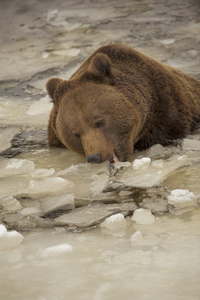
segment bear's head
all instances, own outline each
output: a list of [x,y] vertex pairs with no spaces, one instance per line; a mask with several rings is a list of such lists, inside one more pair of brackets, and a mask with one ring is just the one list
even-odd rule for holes
[[138,116],[132,103],[128,100],[123,92],[123,88],[119,88],[115,83],[115,77],[117,76],[112,68],[112,64],[108,56],[102,53],[97,53],[91,60],[89,66],[73,76],[69,81],[53,78],[48,81],[46,86],[48,93],[52,99],[54,104],[49,121],[50,125],[59,141],[66,147],[79,154],[86,156],[88,162],[102,162],[106,160],[115,161],[115,160],[126,161],[129,154],[133,152],[133,142],[135,134],[139,130],[140,122],[138,122]]

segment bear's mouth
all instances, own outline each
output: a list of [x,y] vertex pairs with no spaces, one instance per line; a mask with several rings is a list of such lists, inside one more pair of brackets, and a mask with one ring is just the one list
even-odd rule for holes
[[119,162],[119,160],[115,152],[116,151],[113,151],[113,155],[112,156],[109,160],[111,164],[113,164],[117,162],[118,160]]

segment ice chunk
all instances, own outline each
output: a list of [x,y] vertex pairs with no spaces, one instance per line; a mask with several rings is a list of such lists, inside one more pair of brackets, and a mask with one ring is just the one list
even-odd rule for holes
[[155,217],[152,215],[151,210],[147,209],[140,208],[135,210],[133,215],[131,219],[133,220],[131,221],[135,221],[138,224],[146,224],[144,225],[153,224],[155,221]]
[[1,152],[11,147],[11,141],[16,134],[20,132],[20,128],[12,127],[7,127],[9,128],[4,128],[2,129],[1,127],[0,138],[0,152]]
[[133,162],[133,169],[137,170],[141,168],[146,168],[150,165],[151,161],[151,159],[147,157],[145,157],[141,159],[135,159]]
[[168,201],[160,196],[156,197],[157,196],[150,197],[152,198],[144,198],[142,202],[140,204],[142,208],[149,209],[154,212],[162,213],[167,212],[168,212]]
[[59,9],[55,9],[53,10],[49,10],[47,14],[47,20],[48,22],[55,19],[57,16],[59,11],[57,10]]
[[130,166],[132,164],[129,162],[122,162],[118,161],[114,164],[114,168],[117,169],[126,168]]
[[147,235],[144,237],[140,231],[136,231],[131,237],[130,240],[133,246],[134,244],[138,245],[142,246],[140,245],[148,246],[148,245],[150,246],[155,245],[159,243],[159,238],[155,235]]
[[52,211],[59,210],[70,210],[75,208],[74,199],[74,195],[72,192],[71,194],[67,194],[59,196],[47,197],[40,200],[41,206],[42,209],[44,213],[48,213]]
[[9,212],[14,212],[18,211],[22,209],[22,207],[19,201],[12,196],[6,196],[1,199],[0,200],[0,204],[3,206],[4,210],[11,211]]
[[0,177],[3,177],[15,175],[19,175],[31,172],[34,168],[34,164],[32,161],[25,159],[18,159],[12,158],[14,159],[6,159],[1,161],[0,164],[0,168],[1,172],[0,173]]
[[119,192],[119,196],[122,198],[127,198],[133,193],[130,191],[123,190]]
[[90,189],[92,191],[93,195],[96,195],[102,192],[102,191],[106,186],[109,180],[109,178],[107,174],[103,174],[99,175],[93,174],[95,175],[91,175],[93,176],[91,177],[93,181],[92,181]]
[[40,213],[40,210],[36,209],[38,208],[32,207],[26,207],[28,208],[24,208],[24,209],[20,211],[20,215],[21,214],[25,216],[29,215],[38,214]]
[[45,249],[42,253],[42,257],[45,258],[61,256],[71,253],[73,250],[72,246],[68,244],[60,244],[60,245],[49,247]]
[[[131,187],[142,188],[148,188],[156,186],[162,183],[169,175],[169,174],[173,172],[181,166],[185,165],[185,161],[183,160],[177,160],[177,155],[174,155],[167,160],[163,160],[163,166],[160,170],[156,167],[158,166],[161,167],[161,161],[155,163],[158,165],[153,167],[151,166],[147,168],[143,169],[142,167],[136,170],[132,170],[134,169],[129,167],[123,170],[115,175],[115,181],[119,184],[123,185],[127,188]],[[136,162],[136,166],[139,167],[139,166]],[[149,161],[147,161],[148,165]],[[134,164],[135,160],[133,163]]]
[[199,151],[200,149],[200,140],[188,139],[187,138],[183,140],[182,146],[182,150],[187,151]]
[[162,168],[163,166],[163,160],[159,159],[159,160],[152,161],[152,166],[158,168]]
[[7,234],[7,230],[5,226],[2,224],[0,224],[0,240],[1,238],[1,237],[5,236]]
[[8,232],[5,226],[1,224],[0,227],[0,249],[12,248],[17,246],[22,242],[24,238],[23,235],[22,235],[16,231],[14,231]]
[[35,169],[31,172],[31,176],[34,177],[39,177],[39,178],[43,177],[47,177],[53,175],[55,173],[55,169],[53,168],[49,168],[51,169]]
[[139,245],[143,245],[144,243],[144,238],[141,232],[140,231],[136,231],[131,237],[130,239],[131,243],[135,244],[133,243],[135,243]]
[[134,211],[137,207],[133,202],[129,202],[131,203],[108,204],[96,204],[90,205],[76,209],[55,219],[55,224],[60,225],[77,226],[75,227],[87,228],[96,225],[100,223],[108,217],[114,214],[120,213],[122,212],[126,213],[129,212],[129,213]]
[[53,104],[50,102],[48,94],[47,96],[43,97],[38,101],[32,104],[28,110],[27,110],[26,114],[30,115],[31,116],[39,115],[44,114],[49,114],[52,108]]
[[123,214],[119,213],[120,214],[113,215],[105,220],[102,224],[101,222],[101,228],[105,228],[105,229],[113,231],[113,230],[117,230],[117,231],[122,229],[125,230],[126,230],[127,226],[126,219],[125,219]]
[[197,198],[193,193],[188,191],[189,190],[177,189],[170,192],[172,193],[168,196],[168,203],[176,207],[177,208],[183,208],[192,206],[196,206],[197,204]]
[[183,160],[187,159],[187,155],[182,155],[178,157],[177,160],[180,160],[178,161]]
[[45,51],[45,52],[42,53],[42,58],[44,59],[48,58],[49,54],[49,53]]
[[51,178],[46,178],[39,181],[33,180],[31,180],[29,185],[28,187],[28,191],[31,196],[40,195],[51,194],[55,195],[56,194],[61,194],[74,186],[74,183],[60,177],[49,177]]

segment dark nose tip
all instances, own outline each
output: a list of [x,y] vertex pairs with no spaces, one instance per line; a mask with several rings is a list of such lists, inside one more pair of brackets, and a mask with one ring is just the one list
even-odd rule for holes
[[101,163],[102,161],[102,157],[101,153],[97,153],[99,154],[92,154],[87,156],[87,162],[90,163]]

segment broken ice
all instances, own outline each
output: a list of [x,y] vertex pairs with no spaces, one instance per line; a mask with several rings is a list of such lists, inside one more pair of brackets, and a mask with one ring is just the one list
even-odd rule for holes
[[24,238],[22,234],[21,234],[16,231],[12,231],[8,232],[5,226],[1,224],[0,225],[0,249],[12,248],[17,246],[22,242]]
[[14,159],[9,159],[1,161],[0,164],[1,173],[0,171],[0,177],[4,177],[8,176],[19,175],[31,172],[34,168],[34,164],[32,161],[25,159],[18,159],[12,158]]
[[31,176],[34,177],[39,177],[39,178],[43,177],[47,177],[53,175],[55,173],[55,169],[53,168],[49,168],[51,169],[35,169],[31,172]]
[[61,210],[70,210],[75,208],[74,199],[74,194],[72,193],[70,194],[60,195],[48,197],[41,199],[40,200],[41,207],[43,212],[46,213],[48,213],[52,211]]
[[70,181],[60,177],[49,177],[51,178],[47,178],[40,180],[31,180],[28,187],[28,192],[31,196],[40,195],[44,195],[49,194],[56,195],[61,194],[64,192],[65,192],[74,186],[73,182]]
[[136,169],[137,170],[141,168],[146,168],[150,165],[151,161],[151,159],[147,157],[145,157],[141,159],[135,159],[133,162],[133,169]]
[[115,214],[107,218],[106,219],[105,221],[101,223],[100,227],[104,230],[105,230],[110,233],[115,235],[122,236],[126,233],[127,225],[126,219],[125,219],[123,214],[121,213],[117,213],[119,214]]
[[191,139],[187,139],[187,138],[183,140],[182,146],[182,150],[187,151],[200,151],[200,140]]
[[27,114],[31,116],[33,116],[43,114],[49,114],[52,108],[52,104],[53,105],[50,101],[48,96],[44,96],[46,97],[42,97],[39,101],[33,103],[29,108],[26,113]]
[[2,205],[2,207],[3,207],[5,211],[16,212],[22,209],[22,207],[19,201],[12,196],[6,196],[0,199],[0,205]]
[[177,189],[170,192],[172,193],[168,196],[168,203],[176,207],[177,208],[183,208],[192,206],[196,206],[197,204],[197,198],[193,193],[188,191],[189,190]]
[[155,217],[152,215],[151,210],[147,209],[139,208],[141,209],[136,209],[133,214],[132,219],[132,221],[134,221],[138,224],[142,224],[146,225],[153,224],[155,221]]

